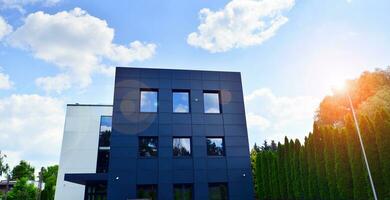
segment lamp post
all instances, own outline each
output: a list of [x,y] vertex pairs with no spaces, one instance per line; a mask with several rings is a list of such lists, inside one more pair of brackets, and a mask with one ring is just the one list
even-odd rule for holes
[[368,173],[371,186],[374,197],[375,200],[377,200],[377,197],[375,188],[368,162],[363,142],[361,135],[359,126],[355,111],[353,106],[351,97],[347,89],[346,91],[348,98],[350,106],[355,124],[356,130],[358,134],[359,139],[362,151],[365,162],[365,163]]

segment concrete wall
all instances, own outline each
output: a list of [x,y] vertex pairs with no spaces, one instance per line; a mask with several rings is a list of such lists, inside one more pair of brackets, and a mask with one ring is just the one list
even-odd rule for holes
[[98,146],[100,123],[100,117],[103,115],[108,116],[112,116],[112,106],[104,106],[68,105],[67,107],[65,124],[61,152],[55,197],[56,200],[80,200],[84,199],[84,194],[85,186],[64,181],[64,173],[96,173],[96,167]]
[[[168,70],[126,68],[117,68],[115,84],[113,119],[113,131],[111,139],[111,148],[108,187],[108,199],[130,199],[136,197],[136,184],[158,184],[159,199],[173,199],[173,184],[180,183],[189,183],[193,184],[194,195],[195,199],[208,199],[208,183],[215,182],[228,182],[229,199],[253,199],[253,187],[251,173],[247,131],[240,73],[228,72],[210,72],[202,71]],[[139,113],[140,95],[140,89],[151,88],[159,90],[158,98],[159,104],[158,113]],[[138,136],[159,136],[158,158],[146,158],[138,157]],[[190,90],[190,98],[191,112],[187,114],[179,113],[172,113],[172,89],[183,89]],[[222,114],[204,114],[203,107],[203,90],[217,90],[221,92],[222,108]],[[172,158],[172,136],[190,136],[192,140],[192,158]],[[225,140],[225,157],[213,157],[207,156],[206,147],[206,136],[222,136]]]

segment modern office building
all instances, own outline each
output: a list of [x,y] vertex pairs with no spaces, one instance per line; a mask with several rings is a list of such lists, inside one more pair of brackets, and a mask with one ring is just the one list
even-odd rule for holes
[[240,72],[222,72],[156,69],[124,68],[118,67],[116,71],[114,99],[113,107],[107,106],[68,105],[57,187],[56,200],[71,199],[107,199],[111,200],[144,199],[229,199],[253,199],[253,188],[250,163],[247,131]]

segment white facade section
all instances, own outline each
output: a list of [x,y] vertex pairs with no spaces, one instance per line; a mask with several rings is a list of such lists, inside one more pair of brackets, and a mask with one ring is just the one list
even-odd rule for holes
[[112,106],[94,105],[68,105],[67,107],[64,131],[60,159],[59,169],[56,188],[55,200],[83,200],[85,187],[86,186],[65,181],[64,180],[64,173],[96,173],[96,168],[98,148],[100,121],[101,116],[112,116]]

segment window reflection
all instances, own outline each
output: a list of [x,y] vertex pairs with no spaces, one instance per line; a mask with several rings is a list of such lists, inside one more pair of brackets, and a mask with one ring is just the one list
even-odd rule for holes
[[207,151],[208,155],[213,156],[224,156],[224,147],[223,138],[207,138]]
[[155,157],[157,156],[158,146],[158,141],[157,137],[139,137],[139,155],[142,157]]
[[227,184],[225,183],[210,183],[209,186],[209,200],[224,200],[228,199],[228,193]]
[[157,112],[158,104],[158,92],[156,91],[149,91],[145,90],[147,91],[141,91],[140,104],[140,112]]
[[177,200],[191,200],[193,195],[192,194],[192,185],[190,184],[175,184],[174,187],[174,199]]
[[190,138],[173,138],[173,155],[177,157],[184,156],[190,156],[191,154],[191,142]]
[[100,126],[99,141],[99,147],[109,147],[110,145],[110,138],[112,130],[112,117],[110,116],[101,116]]
[[157,185],[137,185],[137,198],[144,199],[156,200],[157,198]]
[[220,106],[219,93],[217,92],[204,92],[204,112],[207,113],[220,113]]
[[173,112],[178,113],[188,113],[189,111],[189,92],[187,91],[174,91],[173,94],[173,99],[172,97],[173,103]]

